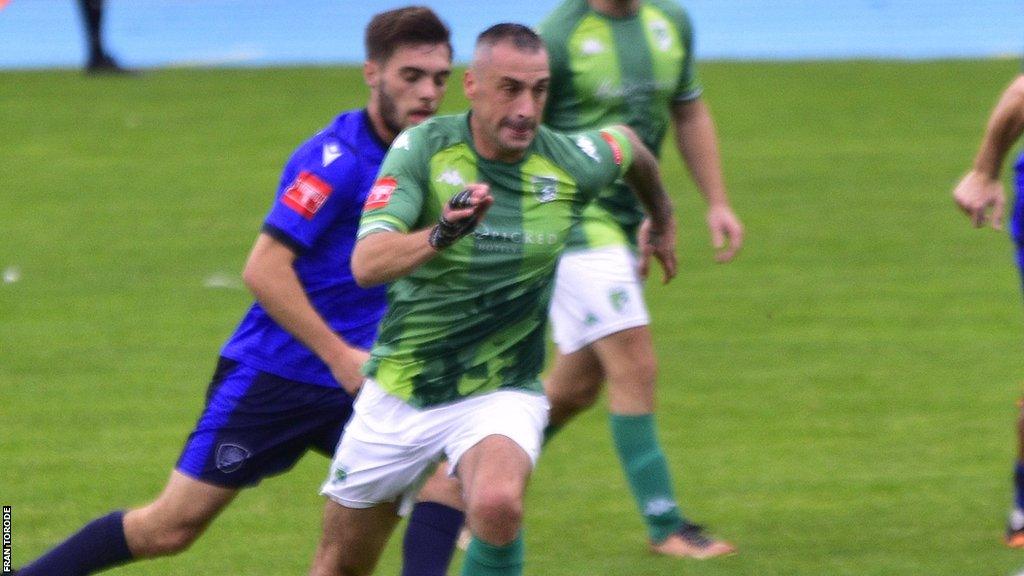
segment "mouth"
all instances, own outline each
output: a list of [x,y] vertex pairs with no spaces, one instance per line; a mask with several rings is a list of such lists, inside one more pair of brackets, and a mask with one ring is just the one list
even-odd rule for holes
[[429,118],[434,114],[433,110],[425,108],[421,108],[419,109],[415,109],[409,112],[407,116],[411,120],[418,123],[423,121]]
[[523,120],[525,121],[507,121],[503,122],[503,125],[512,132],[513,137],[517,139],[524,139],[530,137],[534,133],[536,126],[534,122]]

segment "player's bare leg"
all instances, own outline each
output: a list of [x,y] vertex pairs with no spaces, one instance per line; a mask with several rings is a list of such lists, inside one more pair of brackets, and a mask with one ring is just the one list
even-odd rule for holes
[[385,545],[399,519],[396,505],[392,503],[378,505],[370,508],[360,509],[347,508],[328,498],[325,505],[323,520],[323,531],[310,572],[310,576],[365,576],[372,573],[379,559]]
[[549,416],[549,428],[556,429],[564,425],[575,416],[592,406],[599,396],[605,376],[600,360],[592,348],[588,346],[569,354],[558,354],[554,366],[544,383],[545,391],[551,405]]
[[457,478],[449,475],[449,470],[447,462],[442,462],[425,482],[418,495],[418,501],[427,501],[439,503],[458,510],[464,510],[461,484]]
[[199,536],[222,509],[232,500],[238,490],[221,488],[195,480],[175,471],[171,476],[163,492],[150,504],[127,512],[115,511],[94,520],[35,560],[18,571],[22,576],[49,576],[55,574],[74,576],[90,574],[140,559],[173,554],[184,550]]
[[462,575],[467,576],[478,574],[482,566],[488,566],[487,574],[518,575],[522,573],[523,555],[521,528],[525,490],[532,468],[530,459],[520,446],[506,436],[492,435],[483,439],[464,454],[458,465],[458,476],[462,483],[466,506],[467,521],[474,538],[469,547],[463,566]]
[[173,554],[186,550],[205,530],[215,518],[232,500],[239,490],[220,487],[194,479],[175,470],[171,474],[167,484],[160,496],[148,505],[128,511],[124,518],[125,537],[135,558],[148,558]]

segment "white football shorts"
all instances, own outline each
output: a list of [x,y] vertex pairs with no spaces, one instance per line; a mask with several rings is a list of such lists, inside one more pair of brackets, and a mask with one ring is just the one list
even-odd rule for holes
[[633,252],[625,246],[609,246],[600,248],[565,252],[560,258],[556,273],[556,281],[549,312],[552,327],[553,339],[562,354],[571,354],[604,337],[626,329],[650,324],[649,315],[644,301],[642,284],[638,274],[638,262]]
[[399,502],[399,514],[405,516],[411,511],[417,493],[438,462],[447,457],[452,475],[457,469],[459,460],[466,451],[488,436],[501,435],[508,437],[522,448],[535,466],[540,453],[544,430],[548,421],[549,404],[544,394],[521,390],[500,390],[429,408],[419,409],[384,391],[371,379],[366,379],[354,405],[354,414],[346,427],[334,456],[328,477],[321,489],[322,494],[348,508],[368,508],[384,502]]

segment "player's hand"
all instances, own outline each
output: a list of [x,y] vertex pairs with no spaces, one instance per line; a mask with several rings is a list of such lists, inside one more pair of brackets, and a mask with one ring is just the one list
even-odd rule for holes
[[706,219],[715,253],[715,261],[722,263],[730,262],[739,252],[743,244],[744,230],[742,224],[729,205],[722,204],[710,207],[707,212]]
[[667,284],[677,273],[676,246],[676,227],[674,218],[670,217],[663,227],[659,228],[655,226],[649,218],[645,218],[638,232],[638,240],[641,253],[639,272],[641,278],[646,279],[649,272],[651,255],[655,257],[659,262],[664,272],[663,284]]
[[432,247],[439,250],[444,249],[471,232],[482,219],[493,202],[493,198],[490,194],[488,185],[481,183],[468,184],[465,189],[451,197],[444,207],[438,222],[431,231],[428,241]]
[[953,192],[954,199],[959,208],[970,217],[974,227],[981,227],[988,223],[993,229],[1001,230],[1004,213],[1005,197],[1002,182],[997,178],[993,178],[975,170],[971,170],[962,179],[955,188]]
[[343,352],[337,355],[330,363],[329,367],[335,380],[339,382],[344,390],[353,397],[357,394],[362,385],[364,377],[361,372],[361,367],[369,358],[369,353],[361,349],[349,347]]

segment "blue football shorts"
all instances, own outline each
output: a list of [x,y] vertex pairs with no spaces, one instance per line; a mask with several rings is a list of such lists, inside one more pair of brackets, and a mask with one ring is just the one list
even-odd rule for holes
[[343,430],[352,413],[352,398],[338,386],[334,388],[292,381],[248,367],[236,361],[221,357],[207,392],[205,407],[185,445],[176,467],[182,473],[207,483],[230,488],[242,488],[257,485],[262,479],[290,470],[308,450],[312,449],[329,457],[333,455]]

